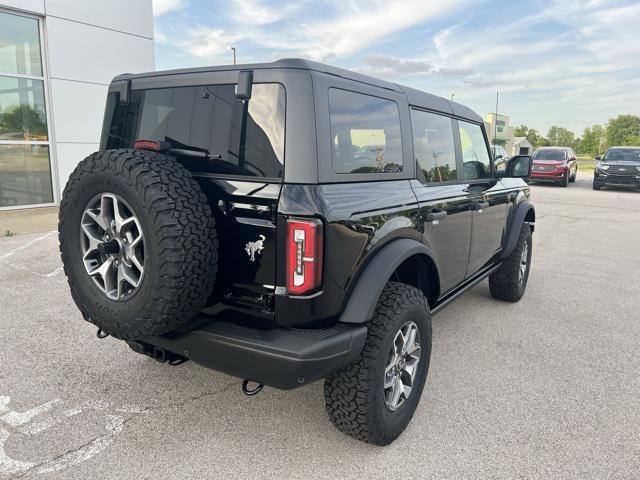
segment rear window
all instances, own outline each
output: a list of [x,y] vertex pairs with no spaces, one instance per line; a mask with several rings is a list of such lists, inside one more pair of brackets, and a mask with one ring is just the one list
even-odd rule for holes
[[195,171],[210,173],[281,179],[283,175],[284,161],[285,115],[285,90],[281,84],[253,84],[251,99],[245,102],[236,98],[234,85],[195,86],[132,91],[130,104],[120,105],[118,93],[110,93],[106,113],[106,138],[105,147],[109,149],[130,147],[133,141],[140,139],[168,141],[176,148],[203,151],[210,154],[205,158],[182,157],[181,161]]
[[329,103],[333,170],[337,173],[393,173],[402,171],[402,148],[399,112],[397,104],[393,101],[368,95],[336,89],[329,89]]
[[533,155],[533,159],[542,160],[563,160],[567,159],[567,154],[566,150],[556,149],[558,150],[550,149],[543,150],[537,150]]

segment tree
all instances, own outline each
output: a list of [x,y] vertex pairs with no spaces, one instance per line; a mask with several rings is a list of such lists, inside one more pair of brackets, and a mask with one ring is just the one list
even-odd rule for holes
[[514,129],[514,137],[526,137],[527,139],[533,146],[535,148],[546,145],[547,141],[544,137],[540,136],[538,132],[535,129],[527,127],[526,125],[521,125]]
[[606,146],[608,147],[615,146],[640,145],[640,117],[633,115],[620,115],[617,117],[608,121],[606,128]]
[[574,147],[576,139],[574,133],[563,127],[556,126],[552,126],[549,130],[547,136],[548,142],[553,146]]
[[578,153],[588,156],[594,157],[602,153],[605,149],[605,144],[606,140],[605,133],[605,129],[600,125],[594,125],[594,126],[585,128],[581,141],[577,149]]
[[37,135],[42,135],[47,133],[44,113],[40,110],[29,105],[22,104],[9,107],[4,113],[0,112],[0,130],[11,133],[24,132],[28,131],[32,134]]

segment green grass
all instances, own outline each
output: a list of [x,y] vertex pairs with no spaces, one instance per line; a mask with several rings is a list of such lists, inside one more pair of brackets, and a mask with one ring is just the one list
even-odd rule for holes
[[577,157],[578,165],[578,170],[582,172],[593,172],[595,165],[596,162],[594,158],[588,157]]

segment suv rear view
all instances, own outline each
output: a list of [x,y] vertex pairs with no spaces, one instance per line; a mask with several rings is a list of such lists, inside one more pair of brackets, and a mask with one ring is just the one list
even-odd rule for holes
[[392,442],[408,425],[425,386],[431,353],[431,316],[487,277],[491,294],[498,299],[515,303],[525,294],[530,267],[535,213],[525,181],[531,171],[531,157],[515,156],[497,168],[491,155],[482,118],[466,107],[426,93],[332,67],[301,60],[284,60],[270,64],[216,67],[120,76],[110,86],[100,151],[84,159],[70,176],[60,209],[60,251],[73,298],[85,319],[97,326],[100,338],[109,335],[126,341],[133,350],[174,366],[188,360],[244,379],[243,392],[254,395],[265,385],[289,390],[324,378],[325,408],[336,427],[355,438],[382,445]]

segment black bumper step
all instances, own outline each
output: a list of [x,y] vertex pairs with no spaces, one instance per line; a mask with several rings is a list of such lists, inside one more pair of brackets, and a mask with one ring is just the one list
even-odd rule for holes
[[193,361],[203,366],[238,377],[282,389],[292,389],[316,381],[356,360],[364,345],[367,332],[366,326],[341,324],[326,329],[301,329],[283,328],[261,329],[244,326],[221,320],[214,320],[177,337],[157,336],[145,338],[143,342]]

